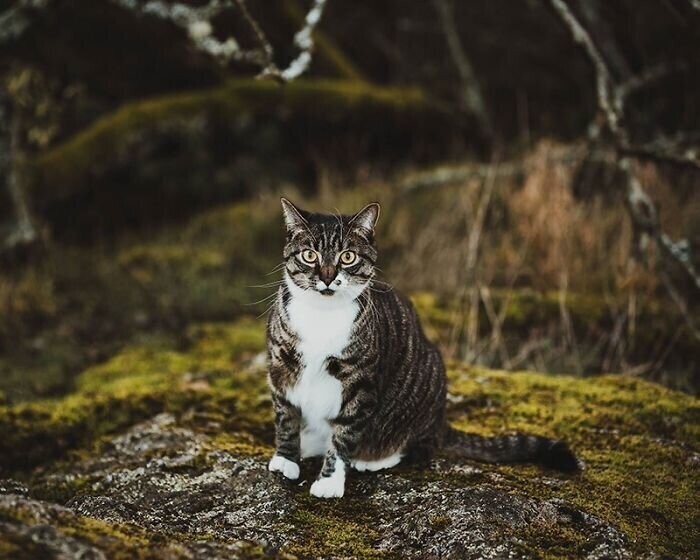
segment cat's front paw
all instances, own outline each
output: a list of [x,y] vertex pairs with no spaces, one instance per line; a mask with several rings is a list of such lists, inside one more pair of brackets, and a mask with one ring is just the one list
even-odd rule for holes
[[294,480],[298,479],[300,472],[299,466],[297,463],[279,455],[274,455],[271,459],[268,466],[269,471],[282,473],[287,479]]
[[311,486],[310,491],[311,495],[321,498],[339,498],[344,496],[344,486],[345,482],[344,477],[336,476],[331,476],[329,477],[323,477],[316,480]]

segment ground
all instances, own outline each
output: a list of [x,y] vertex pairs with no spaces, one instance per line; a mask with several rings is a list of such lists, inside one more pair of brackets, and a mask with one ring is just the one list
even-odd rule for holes
[[108,360],[85,369],[75,381],[75,390],[66,397],[0,406],[0,558],[228,558],[277,557],[620,558],[696,558],[700,547],[700,405],[696,398],[627,376],[605,376],[593,379],[492,371],[458,363],[449,364],[451,422],[461,429],[483,433],[522,431],[566,439],[587,465],[583,473],[567,476],[530,466],[493,466],[438,456],[429,466],[403,465],[385,473],[351,473],[344,499],[320,501],[307,493],[320,465],[314,461],[303,463],[300,480],[292,484],[265,469],[272,450],[272,409],[266,388],[263,353],[264,329],[261,319],[245,318],[232,322],[209,322],[189,326],[185,342],[156,337],[127,345]]

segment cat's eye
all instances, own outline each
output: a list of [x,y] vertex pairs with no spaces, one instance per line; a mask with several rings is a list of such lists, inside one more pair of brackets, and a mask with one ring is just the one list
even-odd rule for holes
[[301,252],[301,260],[308,264],[312,264],[316,262],[318,256],[316,252],[312,250],[305,250]]
[[354,264],[357,259],[357,255],[355,252],[347,250],[340,254],[340,262],[344,265],[348,266]]

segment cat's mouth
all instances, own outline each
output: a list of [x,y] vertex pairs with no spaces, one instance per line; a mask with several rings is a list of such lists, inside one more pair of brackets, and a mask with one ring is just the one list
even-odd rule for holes
[[321,290],[320,289],[320,293],[325,296],[330,296],[334,295],[335,292],[332,290],[328,288],[325,289]]

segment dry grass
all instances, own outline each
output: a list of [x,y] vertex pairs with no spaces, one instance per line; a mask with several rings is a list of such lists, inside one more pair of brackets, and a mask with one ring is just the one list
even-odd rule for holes
[[[532,367],[544,371],[594,372],[599,371],[625,371],[659,376],[679,339],[689,334],[676,324],[665,340],[648,352],[640,352],[640,319],[654,306],[667,305],[670,317],[675,311],[654,270],[655,256],[649,249],[644,252],[647,266],[634,261],[636,238],[612,178],[578,198],[574,193],[580,159],[560,156],[567,148],[542,142],[524,162],[524,174],[500,174],[498,163],[483,176],[453,185],[424,189],[398,201],[388,228],[392,261],[387,276],[408,291],[427,290],[455,300],[461,320],[443,346],[448,355],[504,368]],[[652,164],[639,168],[640,180],[661,209],[662,223],[671,237],[699,235],[700,196],[673,189]],[[508,315],[519,292],[524,288],[553,296],[558,303],[556,316],[523,329],[521,324],[515,342]],[[584,294],[599,302],[589,321],[574,314],[571,298]]]
[[[653,269],[654,254],[648,254],[650,267],[633,261],[633,234],[623,205],[615,195],[614,185],[602,182],[584,196],[576,196],[578,148],[543,143],[523,160],[524,173],[512,173],[513,164],[485,166],[486,171],[456,184],[408,192],[387,181],[364,181],[356,188],[341,188],[342,181],[330,171],[322,174],[315,198],[306,201],[291,185],[283,191],[307,209],[353,211],[374,199],[382,202],[379,237],[383,277],[406,292],[428,292],[436,299],[440,328],[435,333],[446,356],[494,367],[587,374],[609,370],[642,374],[685,390],[700,391],[700,347],[688,332]],[[33,341],[61,339],[72,341],[76,331],[92,357],[140,329],[175,329],[193,319],[219,320],[243,313],[263,313],[265,297],[272,292],[250,287],[276,279],[265,274],[279,262],[282,233],[276,189],[260,187],[260,193],[243,203],[194,216],[189,226],[175,225],[153,231],[128,234],[118,240],[116,248],[53,246],[46,260],[0,274],[0,352],[34,356]],[[700,240],[700,197],[688,186],[673,189],[652,165],[638,170],[645,188],[660,203],[663,225],[674,238],[682,234]],[[10,359],[6,368],[22,373]],[[42,336],[47,329],[62,336]],[[431,321],[431,308],[423,316]]]

